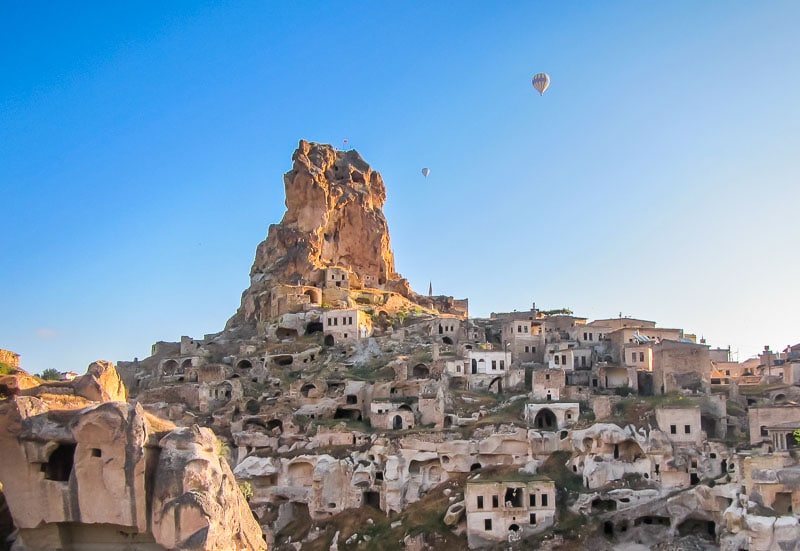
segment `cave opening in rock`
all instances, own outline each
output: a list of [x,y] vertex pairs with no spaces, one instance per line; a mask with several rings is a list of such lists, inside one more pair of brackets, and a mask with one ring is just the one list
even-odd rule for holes
[[308,335],[324,331],[324,327],[322,322],[309,322],[306,326],[306,333]]
[[534,428],[549,431],[553,431],[557,429],[557,420],[555,415],[549,408],[544,408],[537,413],[534,419]]
[[380,493],[375,491],[365,491],[363,494],[363,499],[364,505],[374,508],[381,511],[381,502]]
[[68,481],[73,468],[75,451],[77,445],[74,443],[61,443],[49,456],[47,463],[42,464],[41,470],[44,474],[44,479],[64,482]]

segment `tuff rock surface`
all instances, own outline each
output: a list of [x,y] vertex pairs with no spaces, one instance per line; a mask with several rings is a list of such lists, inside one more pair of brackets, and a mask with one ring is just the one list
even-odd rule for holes
[[371,283],[407,296],[412,292],[407,283],[396,273],[387,222],[381,210],[387,198],[382,176],[370,167],[355,150],[339,151],[330,145],[301,141],[293,156],[293,168],[284,175],[286,212],[280,224],[270,225],[266,240],[259,244],[250,273],[251,285],[243,294],[241,307],[227,325],[231,326],[262,319],[269,310],[269,289],[278,284],[298,285],[323,284],[326,268],[337,266],[351,271],[351,285],[359,286]]
[[145,412],[141,405],[107,399],[126,397],[115,368],[110,362],[95,362],[83,377],[61,385],[53,384],[25,391],[30,395],[13,395],[0,403],[0,479],[18,534],[14,549],[19,551],[104,549],[171,550],[239,550],[266,549],[260,529],[239,490],[227,463],[217,453],[217,439],[209,429],[195,427],[180,429]]

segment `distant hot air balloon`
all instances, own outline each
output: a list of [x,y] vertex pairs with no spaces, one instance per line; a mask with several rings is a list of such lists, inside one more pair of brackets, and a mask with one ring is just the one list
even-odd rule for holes
[[346,148],[348,144],[348,139],[343,139],[343,148]]
[[422,175],[427,178],[430,172],[430,169],[426,167],[421,170]]
[[548,74],[544,73],[537,73],[532,80],[533,87],[542,95],[548,89],[550,82],[550,78]]

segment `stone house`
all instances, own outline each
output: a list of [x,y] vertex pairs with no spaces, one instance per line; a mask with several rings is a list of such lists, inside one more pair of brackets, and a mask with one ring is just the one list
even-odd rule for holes
[[612,331],[605,336],[609,341],[609,353],[613,361],[623,363],[625,359],[623,356],[625,345],[632,344],[645,344],[649,343],[654,344],[666,339],[667,340],[679,341],[685,336],[681,329],[647,327],[623,327]]
[[[516,368],[511,369],[511,356],[509,351],[473,350],[468,350],[468,363],[465,367],[468,371],[466,378],[467,387],[471,389],[487,389],[492,392],[501,393],[506,389],[516,387],[524,383],[524,370]],[[453,365],[458,370],[458,364]]]
[[561,369],[551,369],[545,368],[543,369],[534,369],[532,376],[532,389],[531,398],[534,400],[560,400],[566,383],[565,371]]
[[656,394],[663,394],[688,390],[699,393],[710,393],[711,363],[709,356],[709,346],[692,342],[676,341],[662,339],[661,341],[652,345],[653,353],[653,368],[654,390]]
[[772,445],[774,450],[785,450],[796,446],[793,432],[795,428],[800,428],[800,406],[792,405],[777,405],[775,406],[751,406],[748,411],[748,418],[751,444],[756,444],[760,442],[767,442]]
[[655,408],[656,420],[661,431],[665,433],[671,442],[680,445],[692,445],[698,447],[702,445],[704,441],[701,426],[701,411],[700,406],[664,406]]
[[[638,390],[638,379],[636,369],[632,367],[602,364],[597,367],[597,380],[600,388],[610,389],[621,388],[628,388],[634,391]],[[593,381],[591,386],[595,386]]]
[[372,335],[372,321],[370,316],[361,310],[357,309],[339,309],[322,312],[321,320],[323,324],[324,339],[326,346],[331,346],[338,343],[345,342],[354,342],[358,340],[367,338]]
[[550,369],[562,369],[570,371],[574,370],[575,360],[574,347],[562,342],[547,345],[545,355],[545,362]]
[[462,320],[455,316],[441,316],[431,322],[430,327],[430,335],[438,339],[438,341],[445,345],[452,345],[457,344],[460,340],[459,336],[462,334]]
[[334,288],[333,287],[345,289],[350,289],[349,270],[338,266],[333,266],[325,269],[324,281],[325,279],[324,287],[327,288]]
[[651,344],[648,342],[643,343],[630,343],[623,345],[623,349],[622,356],[624,365],[640,370],[653,371],[653,352]]
[[554,525],[556,520],[555,486],[553,482],[545,477],[532,475],[521,481],[486,478],[477,475],[467,481],[465,491],[465,508],[468,544],[471,549],[492,545],[498,542],[513,542],[532,535]]
[[415,416],[413,408],[408,403],[385,400],[373,400],[370,405],[370,424],[374,427],[389,430],[401,430],[415,427]]
[[557,431],[574,424],[579,419],[580,409],[579,403],[565,402],[552,402],[550,403],[530,403],[526,404],[523,415],[525,420],[529,427],[539,431]]
[[793,515],[800,510],[800,466],[796,465],[794,460],[787,453],[774,453],[767,455],[761,455],[746,457],[743,462],[743,480],[746,493],[750,499],[773,509],[778,515]]
[[503,323],[501,334],[502,341],[511,353],[513,361],[522,362],[543,362],[544,353],[545,337],[541,321],[533,319],[533,316],[529,315],[522,319],[511,319]]

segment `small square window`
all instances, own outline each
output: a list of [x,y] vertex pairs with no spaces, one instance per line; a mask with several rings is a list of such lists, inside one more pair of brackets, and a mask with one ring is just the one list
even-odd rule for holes
[[92,457],[102,457],[102,453],[101,449],[96,448],[92,448],[91,453]]

